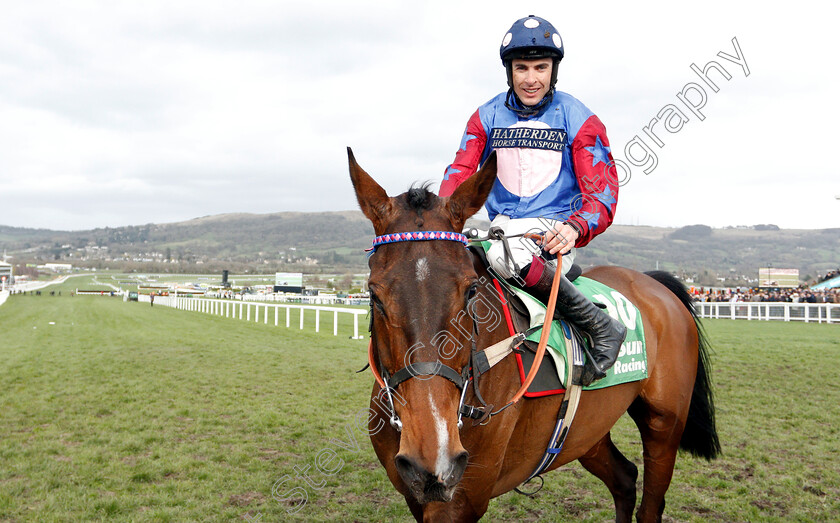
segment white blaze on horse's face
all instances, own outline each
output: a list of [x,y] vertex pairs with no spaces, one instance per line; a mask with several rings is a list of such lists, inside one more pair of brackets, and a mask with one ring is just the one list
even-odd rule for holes
[[430,274],[430,270],[428,260],[424,257],[417,260],[415,268],[416,278],[418,282],[423,282]]
[[440,481],[444,481],[448,475],[451,467],[448,444],[449,444],[448,429],[445,421],[438,410],[430,390],[429,395],[429,401],[436,431],[438,447],[437,459],[435,465],[435,473]]

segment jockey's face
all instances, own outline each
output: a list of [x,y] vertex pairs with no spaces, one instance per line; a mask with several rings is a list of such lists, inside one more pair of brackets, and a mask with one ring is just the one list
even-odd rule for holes
[[512,60],[512,82],[514,91],[524,105],[529,106],[533,106],[540,102],[547,93],[550,87],[552,67],[552,60],[548,58],[532,60],[516,59]]

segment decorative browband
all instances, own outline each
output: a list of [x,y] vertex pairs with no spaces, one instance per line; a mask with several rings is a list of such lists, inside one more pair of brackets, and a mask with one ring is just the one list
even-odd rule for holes
[[446,240],[459,242],[467,246],[469,241],[466,235],[457,232],[437,231],[416,231],[412,232],[395,233],[378,236],[373,240],[373,246],[366,251],[374,251],[380,246],[385,244],[408,241]]

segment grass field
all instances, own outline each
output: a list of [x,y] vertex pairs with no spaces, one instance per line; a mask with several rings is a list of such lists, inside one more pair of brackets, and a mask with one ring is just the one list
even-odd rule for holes
[[[66,283],[61,296],[12,296],[0,313],[0,521],[232,521],[403,521],[411,519],[404,502],[390,485],[356,419],[364,416],[373,377],[353,372],[364,366],[366,342],[332,334],[264,325],[98,296],[69,296],[69,289],[85,285],[80,278]],[[665,521],[834,521],[840,509],[840,441],[839,326],[718,320],[705,322],[714,348],[713,365],[723,457],[710,463],[681,454],[667,501]],[[545,488],[533,499],[510,493],[493,500],[486,521],[604,521],[615,517],[607,489],[575,463],[545,476]],[[629,458],[641,465],[641,442],[636,429],[625,416],[613,432],[615,442]]]

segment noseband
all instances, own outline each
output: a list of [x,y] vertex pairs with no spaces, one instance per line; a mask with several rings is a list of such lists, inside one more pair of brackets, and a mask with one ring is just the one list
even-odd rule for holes
[[[472,407],[464,408],[464,402],[467,385],[471,378],[469,364],[460,372],[438,361],[412,363],[397,371],[391,376],[383,366],[381,377],[378,373],[373,357],[372,348],[369,352],[370,366],[381,387],[385,390],[388,400],[390,412],[390,422],[394,430],[401,431],[402,424],[395,410],[391,390],[396,391],[396,387],[401,383],[415,377],[422,376],[438,376],[448,379],[457,387],[460,393],[460,401],[458,409],[458,428],[463,427],[462,414],[477,419],[484,413],[479,413]],[[373,246],[366,250],[371,254],[380,246],[385,244],[410,241],[446,240],[460,242],[467,248],[469,241],[468,237],[460,233],[444,231],[416,231],[414,232],[395,233],[378,236],[373,240]],[[475,352],[477,329],[477,324],[473,317],[472,347]]]

